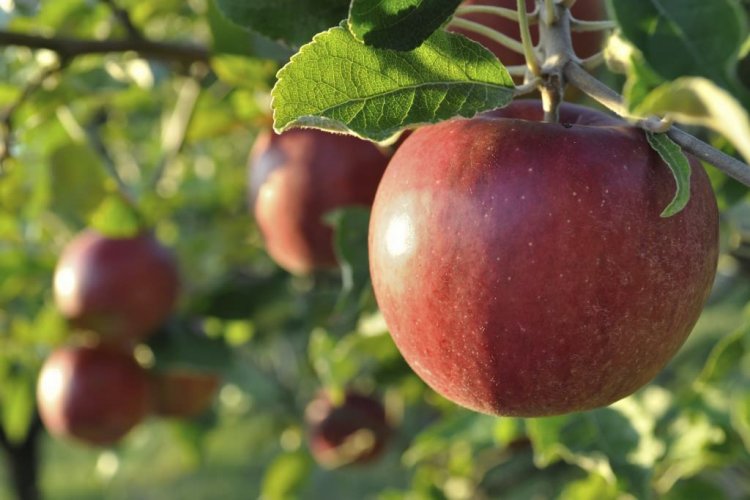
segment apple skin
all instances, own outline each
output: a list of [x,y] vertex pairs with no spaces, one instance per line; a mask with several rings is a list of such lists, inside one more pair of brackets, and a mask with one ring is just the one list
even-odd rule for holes
[[74,327],[95,332],[107,340],[120,340],[139,341],[153,333],[172,311],[179,292],[179,276],[174,256],[149,233],[144,233],[128,238],[112,238],[106,237],[93,230],[84,230],[66,246],[56,267],[54,278],[54,296],[58,308]]
[[[523,55],[509,49],[481,35],[456,28],[450,30],[463,34],[486,47],[496,55],[505,66],[526,64]],[[518,24],[514,21],[497,16],[484,14],[461,15],[465,19],[477,22],[509,36],[514,39],[520,41],[520,35]],[[578,32],[572,33],[573,46],[578,56],[584,58],[593,55],[602,47],[602,32],[591,31],[593,32]],[[574,5],[571,11],[574,17],[584,20],[602,20],[606,18],[606,14],[603,0],[578,0]],[[461,6],[478,5],[486,5],[516,9],[516,0],[465,0]],[[531,26],[534,44],[538,43],[538,32],[535,26]],[[534,8],[534,0],[526,0],[528,12],[532,12]]]
[[[383,405],[377,400],[369,396],[350,391],[347,391],[341,404],[335,404],[327,394],[322,393],[307,406],[306,417],[308,428],[308,442],[311,453],[316,461],[325,468],[335,468],[347,465],[369,463],[378,458],[383,452],[391,434],[391,429]],[[369,441],[361,445],[354,441],[358,435],[364,437]]]
[[489,414],[528,417],[562,414],[602,407],[630,394],[652,379],[683,344],[698,318],[714,279],[718,252],[718,214],[715,198],[703,168],[692,158],[691,200],[682,212],[667,219],[659,216],[674,195],[675,185],[669,169],[647,143],[643,132],[595,111],[565,103],[559,124],[541,123],[540,101],[516,101],[506,108],[472,120],[454,120],[416,130],[395,153],[379,188],[373,207],[369,232],[370,269],[376,298],[396,345],[413,370],[438,393],[465,407]]
[[261,133],[254,144],[250,158],[250,205],[265,241],[268,253],[283,268],[295,274],[308,274],[314,270],[335,267],[337,263],[332,241],[333,231],[321,220],[324,214],[334,209],[350,205],[371,206],[377,186],[389,159],[388,155],[372,143],[350,136],[335,134],[312,129],[294,129],[279,135],[269,131]]
[[198,371],[191,369],[171,369],[165,371],[155,372],[151,374],[154,413],[161,416],[175,418],[191,418],[199,416],[207,411],[211,406],[221,382],[220,376],[214,373]]
[[88,347],[63,347],[53,352],[43,365],[37,384],[37,401],[41,418],[45,426],[52,435],[64,438],[73,438],[86,443],[102,446],[116,443],[147,416],[150,410],[151,394],[146,372],[135,360],[129,352],[102,346]]

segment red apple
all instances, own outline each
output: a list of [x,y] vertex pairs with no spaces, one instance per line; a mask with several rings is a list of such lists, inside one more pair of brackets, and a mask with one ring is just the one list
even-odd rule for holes
[[[463,34],[485,46],[495,54],[505,66],[526,64],[523,55],[509,49],[481,35],[456,28],[451,30]],[[520,34],[517,22],[498,16],[486,14],[461,15],[461,17],[484,25],[520,41]],[[572,37],[573,46],[578,56],[584,58],[592,55],[601,49],[602,39],[602,32],[591,31],[587,32],[573,32]],[[578,0],[574,5],[571,11],[574,17],[585,20],[601,20],[606,18],[603,0]],[[476,5],[486,5],[516,9],[516,0],[467,0],[462,3],[463,6]],[[526,0],[528,12],[532,12],[536,3],[532,0]],[[535,44],[538,40],[538,32],[535,26],[532,26],[532,36]]]
[[305,274],[317,269],[336,266],[336,259],[332,242],[332,230],[321,219],[325,213],[337,208],[350,205],[370,206],[380,179],[388,161],[388,156],[372,143],[350,136],[334,134],[312,129],[294,129],[279,135],[268,132],[261,133],[254,145],[250,161],[250,204],[265,241],[268,253],[282,267],[293,273]]
[[151,377],[154,412],[160,416],[179,418],[190,418],[199,416],[210,408],[220,384],[220,378],[217,374],[190,369],[171,369],[164,371],[154,372]]
[[316,461],[324,467],[333,468],[351,464],[364,464],[372,461],[381,455],[390,436],[391,430],[383,405],[377,400],[371,397],[349,391],[345,394],[344,399],[340,404],[335,404],[327,394],[322,394],[309,404],[306,411],[306,418],[308,425],[308,438],[310,450]]
[[60,311],[77,328],[94,331],[106,338],[140,340],[152,333],[166,318],[171,312],[178,294],[179,278],[174,256],[150,234],[145,233],[129,238],[108,238],[92,230],[86,230],[73,239],[64,250],[55,270],[54,281],[54,291],[56,303]]
[[146,373],[129,352],[101,347],[69,347],[58,349],[45,361],[38,380],[37,399],[41,418],[49,432],[55,436],[74,438],[87,443],[98,445],[107,445],[117,442],[146,417],[150,408],[150,388]]
[[697,321],[714,279],[718,250],[718,215],[715,199],[704,169],[692,158],[692,197],[684,210],[670,218],[659,217],[676,191],[671,171],[648,145],[644,132],[595,111],[574,105],[562,105],[560,123],[541,123],[541,102],[514,101],[508,108],[475,119],[449,121],[416,130],[396,152],[382,181],[373,206],[369,236],[370,268],[376,298],[398,348],[415,372],[435,390],[460,405],[489,414],[531,417],[581,411],[607,405],[630,394],[651,380],[679,349]]

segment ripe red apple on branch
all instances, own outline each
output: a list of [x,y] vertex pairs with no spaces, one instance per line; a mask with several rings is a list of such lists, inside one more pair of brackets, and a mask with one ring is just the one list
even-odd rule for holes
[[334,402],[328,394],[321,394],[308,405],[306,415],[310,451],[317,462],[328,469],[353,464],[365,464],[378,458],[384,450],[391,433],[391,429],[382,403],[372,397],[354,392],[347,391],[342,402]]
[[77,328],[93,331],[107,341],[138,341],[151,334],[166,318],[172,310],[178,294],[179,282],[178,270],[173,255],[149,233],[144,233],[128,238],[110,238],[92,230],[86,230],[73,239],[65,248],[56,267],[54,278],[54,292],[56,304],[63,315]]
[[94,445],[108,445],[117,442],[146,417],[150,409],[150,387],[146,373],[129,352],[105,347],[67,347],[55,350],[45,362],[40,373],[37,388],[37,400],[41,419],[50,433],[58,437],[71,438]]
[[262,133],[255,142],[250,156],[250,205],[264,238],[268,253],[282,267],[293,273],[305,274],[317,269],[334,267],[337,263],[332,242],[332,229],[321,219],[326,212],[348,205],[370,206],[380,179],[388,161],[388,155],[374,144],[351,136],[336,134],[310,129],[296,129],[280,135],[269,132]]
[[674,194],[675,184],[670,170],[649,145],[642,131],[593,110],[565,104],[560,109],[560,123],[541,123],[542,107],[539,101],[515,101],[507,108],[470,120],[453,120],[416,130],[397,150],[379,187],[372,211],[369,246],[372,278],[376,298],[399,350],[417,374],[438,392],[454,402],[485,413],[530,417],[586,410],[610,404],[642,387],[662,369],[688,336],[698,318],[713,282],[718,252],[718,217],[715,199],[707,177],[699,163],[692,159],[691,200],[679,214],[666,218],[659,216]]

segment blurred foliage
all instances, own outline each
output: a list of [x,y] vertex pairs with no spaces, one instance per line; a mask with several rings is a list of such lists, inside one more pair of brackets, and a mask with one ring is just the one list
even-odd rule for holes
[[[153,363],[181,363],[223,371],[224,383],[212,413],[187,423],[151,419],[113,449],[99,450],[65,442],[43,441],[42,490],[49,499],[126,498],[257,498],[502,499],[745,498],[750,496],[750,317],[745,305],[750,297],[750,230],[746,188],[709,168],[722,211],[723,253],[714,293],[694,333],[674,361],[648,387],[606,409],[560,417],[522,420],[488,417],[459,408],[434,394],[409,370],[392,343],[370,290],[366,250],[367,214],[357,209],[331,213],[342,270],[295,278],[278,269],[268,258],[246,204],[246,157],[256,134],[270,123],[268,94],[279,66],[292,54],[288,48],[231,24],[210,0],[147,2],[120,0],[135,26],[149,39],[206,45],[215,49],[211,67],[146,60],[129,53],[84,56],[59,67],[54,53],[7,46],[0,54],[0,111],[12,107],[12,156],[0,170],[0,422],[10,441],[23,440],[34,413],[34,381],[43,358],[71,335],[51,302],[51,278],[57,255],[76,232],[93,223],[127,231],[133,215],[115,200],[129,200],[140,221],[177,252],[185,286],[176,317],[149,343]],[[304,408],[321,388],[356,387],[382,396],[397,431],[385,457],[371,466],[330,471],[317,467],[305,447]],[[104,3],[90,0],[45,1],[0,2],[0,29],[90,39],[124,38],[128,32]],[[654,76],[644,69],[627,75],[633,93],[650,90]],[[7,472],[0,471],[5,497],[10,496]],[[43,76],[36,89],[21,100],[25,88]],[[720,138],[710,138],[730,153],[733,148]]]

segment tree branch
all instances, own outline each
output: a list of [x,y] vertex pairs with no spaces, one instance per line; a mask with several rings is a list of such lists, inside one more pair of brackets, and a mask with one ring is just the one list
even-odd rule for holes
[[[735,158],[722,152],[697,138],[672,125],[666,132],[670,138],[688,152],[715,167],[734,179],[750,187],[750,166]],[[570,61],[564,66],[564,75],[569,82],[598,102],[622,117],[637,118],[631,116],[625,105],[623,97],[592,76],[577,63]],[[654,127],[659,127],[662,121],[654,117],[639,120],[638,125],[645,129],[650,130]]]
[[208,62],[210,58],[210,52],[206,47],[192,44],[182,44],[155,42],[143,39],[105,40],[90,40],[62,37],[46,37],[0,30],[0,46],[22,46],[34,49],[47,49],[55,52],[64,60],[88,54],[101,54],[123,52],[134,52],[145,58],[179,62],[186,64],[197,62]]

